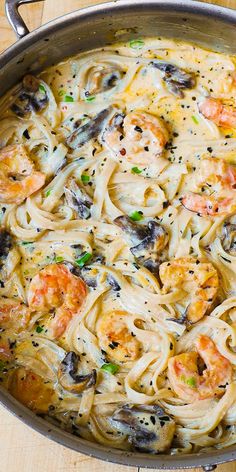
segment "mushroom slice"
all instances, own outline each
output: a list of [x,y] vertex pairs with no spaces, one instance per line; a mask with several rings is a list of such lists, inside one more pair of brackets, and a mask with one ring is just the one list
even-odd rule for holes
[[86,88],[87,93],[91,95],[97,94],[103,92],[110,90],[116,86],[119,80],[121,80],[124,74],[124,72],[116,66],[108,66],[104,64],[103,66],[93,67],[89,72]]
[[97,374],[95,369],[92,370],[91,373],[83,375],[77,375],[79,361],[80,359],[78,355],[75,352],[71,351],[66,354],[59,367],[58,374],[58,378],[60,383],[64,389],[69,391],[73,393],[81,393],[85,390],[95,385],[96,384]]
[[91,198],[83,191],[80,188],[76,182],[75,179],[70,179],[64,189],[66,202],[69,207],[73,208],[81,219],[87,219],[91,216],[90,209],[92,202]]
[[152,256],[153,252],[158,253],[167,245],[168,241],[168,234],[164,228],[161,225],[154,221],[149,221],[147,225],[146,230],[147,235],[141,242],[141,243],[135,246],[130,249],[132,253],[135,257],[140,257],[149,255]]
[[102,132],[106,118],[108,117],[111,111],[111,107],[109,107],[100,112],[93,118],[85,124],[81,126],[71,133],[67,138],[66,143],[71,149],[75,149],[82,146],[86,143],[92,139],[96,138]]
[[139,260],[140,264],[151,272],[157,279],[160,284],[159,269],[159,268],[162,262],[162,259],[160,258],[156,259],[149,257],[151,258],[145,259],[140,258]]
[[11,235],[8,231],[4,229],[0,229],[0,269],[2,265],[5,258],[6,259],[9,253],[13,246],[13,239]]
[[40,80],[31,75],[27,74],[23,79],[22,83],[22,87],[16,100],[14,104],[12,105],[11,110],[16,114],[21,117],[23,117],[32,111],[36,111],[37,112],[43,110],[48,104],[49,99],[46,91],[44,87],[40,86],[41,85]]
[[[164,228],[154,220],[149,221],[146,226],[135,223],[128,217],[123,215],[114,220],[114,223],[118,225],[122,230],[128,234],[130,238],[132,243],[136,245],[130,248],[131,253],[137,258],[140,258],[147,263],[150,259],[153,263],[148,263],[149,267],[152,267],[156,261],[157,254],[164,249],[167,244],[169,239],[168,234]],[[155,271],[157,269],[155,263]]]
[[107,277],[107,281],[108,283],[111,287],[113,291],[117,292],[121,290],[121,287],[120,286],[114,277],[110,274]]
[[114,219],[114,223],[122,229],[130,238],[132,242],[133,243],[138,244],[140,243],[146,238],[147,234],[146,227],[144,226],[139,225],[133,222],[128,216],[122,215]]
[[233,256],[236,256],[236,224],[229,221],[226,221],[223,226],[221,238],[223,247],[226,252]]
[[163,72],[164,74],[163,80],[165,81],[170,92],[179,97],[183,98],[184,94],[183,93],[183,89],[192,89],[195,85],[195,79],[193,75],[174,65],[164,61],[155,61],[151,62],[153,66]]
[[115,411],[110,420],[112,425],[119,431],[128,435],[129,441],[134,448],[143,452],[159,453],[165,451],[170,448],[175,431],[175,423],[171,417],[164,412],[164,410],[157,405],[140,405],[136,406],[132,405],[126,405]]

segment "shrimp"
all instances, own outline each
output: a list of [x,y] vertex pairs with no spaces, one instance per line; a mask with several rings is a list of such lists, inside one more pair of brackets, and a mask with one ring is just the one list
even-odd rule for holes
[[109,149],[114,152],[117,157],[125,156],[127,160],[137,164],[146,164],[156,160],[156,159],[163,151],[168,139],[168,132],[161,120],[155,116],[141,111],[129,112],[124,119],[122,115],[116,115],[112,119],[109,126],[103,134],[102,140]]
[[50,405],[55,401],[56,395],[49,383],[44,381],[42,377],[30,370],[23,367],[19,367],[13,371],[8,381],[8,389],[11,394],[18,400],[26,406],[37,413],[46,413]]
[[0,298],[0,326],[3,328],[13,328],[18,331],[26,328],[30,319],[30,311],[28,307],[23,303],[14,299],[6,298]]
[[206,195],[200,195],[196,193],[190,193],[183,196],[181,200],[182,205],[188,210],[196,213],[200,216],[215,216],[220,215],[227,214],[232,211],[236,206],[233,198],[227,197],[221,197],[217,199],[213,197]]
[[190,294],[190,302],[187,308],[186,313],[187,318],[190,323],[194,323],[200,320],[210,308],[216,297],[219,285],[219,281],[217,271],[211,263],[192,258],[193,257],[182,257],[184,258],[175,259],[169,262],[165,262],[160,265],[159,273],[161,281],[163,284],[162,292],[166,293],[175,287],[180,287]]
[[134,337],[128,329],[125,318],[128,314],[125,312],[116,310],[103,315],[101,319],[98,324],[97,334],[101,348],[105,351],[107,355],[111,360],[115,360],[121,362],[134,361],[138,357],[140,349],[140,345],[138,340]]
[[[228,359],[221,355],[214,343],[210,338],[204,335],[200,335],[195,343],[197,352],[189,352],[180,354],[169,359],[168,366],[168,377],[171,385],[176,394],[184,400],[191,403],[195,401],[210,398],[216,395],[222,395],[227,384],[231,382],[232,374],[232,366]],[[200,357],[206,366],[201,375],[199,373],[198,363],[199,357]]]
[[213,157],[207,158],[207,157],[200,160],[200,165],[198,169],[196,183],[196,188],[201,187],[205,184],[209,189],[214,185],[220,184],[220,186],[229,189],[234,189],[236,186],[236,166],[228,163],[223,159]]
[[50,326],[53,338],[57,338],[61,337],[73,316],[78,313],[86,297],[87,290],[86,285],[82,279],[72,274],[65,264],[50,264],[43,269],[37,274],[33,278],[30,284],[28,294],[28,301],[30,309],[34,311],[38,311],[44,313],[55,309],[55,316],[51,321]]
[[7,341],[1,341],[0,344],[0,361],[4,363],[4,362],[8,362],[14,360],[13,351],[10,346],[10,340],[5,340]]
[[236,128],[236,109],[231,107],[228,105],[223,105],[219,99],[213,98],[206,98],[203,102],[199,104],[199,110],[204,117],[212,121],[220,127],[229,128]]
[[0,203],[12,203],[19,204],[32,194],[41,188],[45,182],[45,175],[42,173],[34,170],[33,162],[31,161],[25,148],[23,145],[11,145],[13,146],[8,146],[0,150]]
[[[181,198],[181,202],[184,207],[189,210],[197,213],[201,216],[212,216],[221,215],[233,211],[236,207],[234,198],[226,195],[230,192],[232,193],[236,186],[236,166],[229,164],[224,159],[209,157],[211,158],[206,157],[201,160],[195,180],[195,184],[192,188],[194,192],[198,192],[200,187],[203,191],[205,187],[207,193],[202,194],[194,193],[188,193]],[[207,195],[209,192],[214,193],[214,196]]]

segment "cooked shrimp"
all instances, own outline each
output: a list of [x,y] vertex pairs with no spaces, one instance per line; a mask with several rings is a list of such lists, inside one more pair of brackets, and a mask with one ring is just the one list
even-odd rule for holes
[[220,215],[227,214],[232,211],[236,206],[233,198],[227,197],[219,197],[218,199],[207,195],[201,195],[194,193],[190,193],[183,196],[181,200],[182,205],[187,209],[191,211],[199,214],[199,216],[215,216]]
[[6,298],[0,298],[0,326],[3,328],[13,328],[18,331],[26,328],[28,323],[30,319],[30,311],[28,307],[23,303],[14,299]]
[[11,145],[13,146],[8,146],[0,150],[0,203],[11,203],[20,204],[25,199],[43,186],[45,182],[45,176],[42,172],[35,171],[33,163],[30,159],[24,146],[22,145]]
[[30,370],[23,367],[20,367],[13,371],[13,372],[9,379],[8,389],[13,396],[22,403],[29,408],[34,411],[38,413],[45,413],[48,411],[49,405],[55,403],[56,396],[55,392],[47,381],[45,382],[43,378]]
[[[169,359],[168,366],[168,377],[172,387],[176,394],[184,400],[191,403],[195,401],[210,398],[216,395],[222,395],[227,384],[231,382],[232,374],[232,366],[228,359],[221,355],[214,343],[210,338],[204,335],[200,335],[195,344],[196,346],[197,352],[189,352],[180,354]],[[201,375],[199,374],[198,367],[198,362],[199,356],[201,357],[206,366]]]
[[59,338],[64,332],[68,324],[74,315],[78,313],[86,297],[86,285],[82,279],[72,274],[65,264],[50,264],[33,277],[29,287],[28,297],[28,301],[30,309],[44,313],[55,309],[55,315],[50,324],[50,329],[53,338]]
[[146,164],[156,159],[163,151],[164,147],[168,140],[168,132],[161,120],[155,116],[141,111],[129,112],[124,119],[121,115],[116,115],[112,120],[109,127],[105,131],[103,135],[103,140],[107,147],[115,153],[117,157],[124,156],[129,161],[139,164]]
[[213,98],[206,98],[203,102],[199,104],[199,110],[203,115],[206,118],[212,121],[217,125],[221,127],[230,128],[236,128],[236,109],[228,105],[223,105],[219,99]]
[[204,316],[211,306],[216,296],[219,285],[219,281],[217,271],[211,263],[197,260],[191,257],[182,257],[184,258],[175,259],[169,262],[162,263],[159,270],[160,278],[163,285],[163,292],[166,293],[175,287],[181,287],[190,295],[190,302],[187,308],[186,314],[189,322],[194,323],[200,320]]
[[138,341],[131,333],[128,329],[125,318],[126,318],[127,314],[126,312],[116,310],[103,315],[98,325],[97,334],[101,348],[105,351],[107,355],[111,360],[115,360],[119,362],[124,362],[136,360],[138,356],[140,351],[140,345]]
[[5,341],[1,341],[0,344],[0,360],[3,362],[7,362],[13,360],[14,358],[12,348],[11,350],[9,340]]
[[220,184],[223,187],[230,189],[235,188],[236,184],[236,166],[228,163],[223,159],[219,159],[214,157],[205,158],[200,161],[200,165],[198,169],[196,183],[196,187],[201,187],[205,184],[209,189],[214,185]]

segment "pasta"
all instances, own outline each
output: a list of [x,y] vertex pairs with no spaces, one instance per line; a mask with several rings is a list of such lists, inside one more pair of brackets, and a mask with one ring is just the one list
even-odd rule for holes
[[236,85],[235,58],[203,49],[195,45],[161,38],[150,38],[121,43],[78,55],[46,70],[37,77],[28,75],[0,101],[0,332],[0,382],[14,397],[45,419],[78,436],[114,448],[155,453],[179,454],[226,447],[236,442],[236,105]]

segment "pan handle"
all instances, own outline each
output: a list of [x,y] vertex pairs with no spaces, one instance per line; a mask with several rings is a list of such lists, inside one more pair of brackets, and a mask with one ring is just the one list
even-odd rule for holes
[[13,29],[16,34],[18,39],[20,39],[29,34],[29,30],[20,14],[18,10],[21,5],[25,4],[36,3],[34,2],[45,1],[43,0],[5,0],[5,9],[8,20]]

